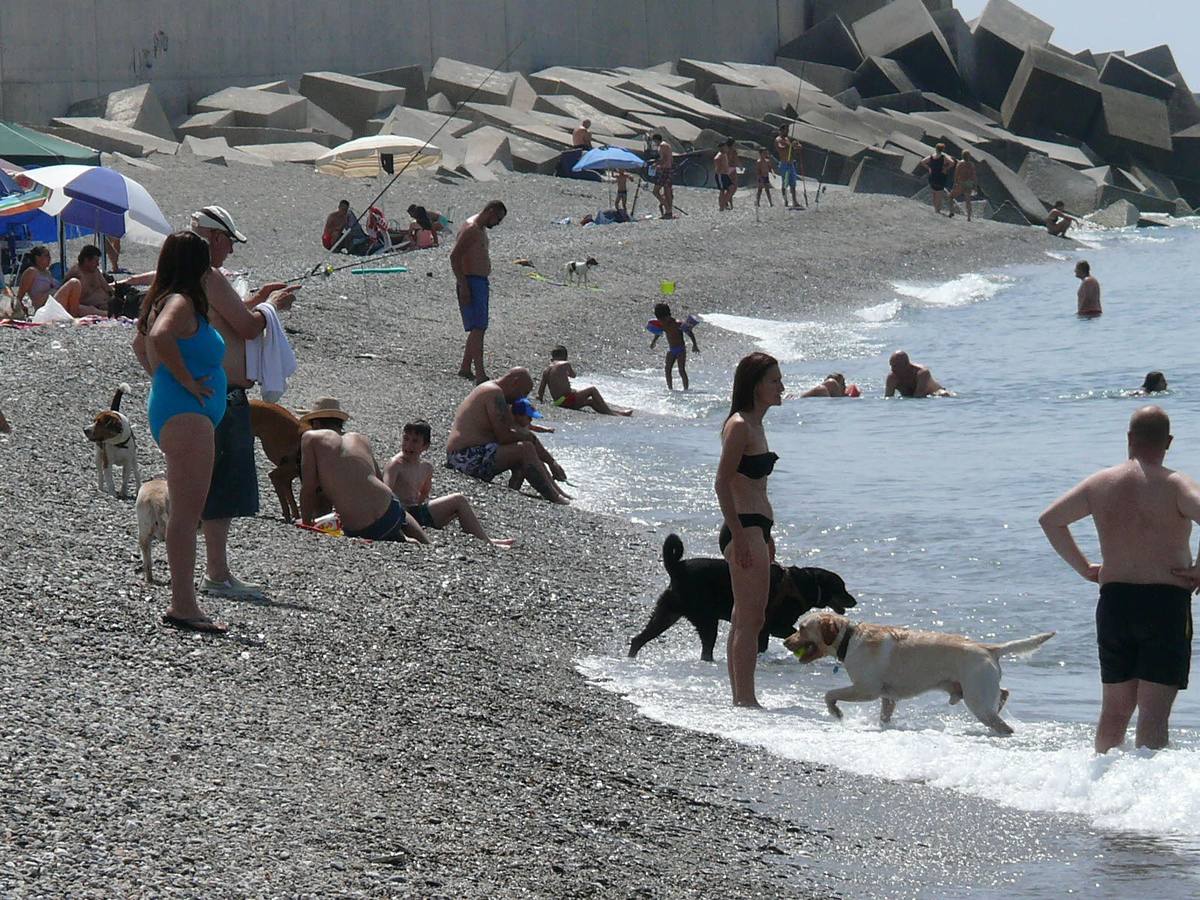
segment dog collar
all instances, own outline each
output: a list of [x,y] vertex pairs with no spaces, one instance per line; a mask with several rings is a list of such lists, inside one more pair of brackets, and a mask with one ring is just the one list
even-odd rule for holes
[[836,652],[836,656],[839,662],[844,662],[850,641],[853,636],[855,629],[853,625],[848,625],[845,630]]
[[112,445],[117,448],[124,448],[128,446],[133,438],[132,432],[131,435],[122,442]]

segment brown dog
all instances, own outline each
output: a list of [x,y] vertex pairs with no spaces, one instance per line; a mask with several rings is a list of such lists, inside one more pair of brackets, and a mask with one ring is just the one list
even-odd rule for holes
[[250,400],[250,413],[253,434],[258,438],[266,455],[276,467],[268,474],[280,502],[282,515],[285,521],[292,522],[301,516],[292,486],[300,471],[300,438],[303,432],[308,430],[307,425],[282,406],[259,400]]

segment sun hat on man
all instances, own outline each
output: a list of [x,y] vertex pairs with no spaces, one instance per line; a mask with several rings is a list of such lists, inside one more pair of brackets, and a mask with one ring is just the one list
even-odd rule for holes
[[306,424],[317,420],[334,419],[344,423],[351,418],[349,414],[343,410],[338,399],[330,397],[322,397],[314,401],[312,410],[302,411],[300,421]]
[[232,216],[224,207],[210,204],[192,213],[192,228],[206,228],[221,231],[227,235],[231,240],[242,243],[248,242],[246,236],[238,230]]

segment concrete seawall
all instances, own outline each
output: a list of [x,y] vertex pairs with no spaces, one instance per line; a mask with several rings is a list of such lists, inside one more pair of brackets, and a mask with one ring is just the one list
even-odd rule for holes
[[582,66],[646,66],[681,57],[771,63],[778,46],[802,32],[809,0],[510,0],[257,0],[253,3],[199,0],[7,0],[0,4],[0,118],[36,124],[65,113],[70,103],[143,82],[152,82],[171,117],[184,114],[189,103],[219,88],[286,78],[295,83],[303,71],[324,70],[359,72],[412,63],[430,68],[437,58],[447,56],[491,67],[516,48],[503,69],[529,71],[555,64]]

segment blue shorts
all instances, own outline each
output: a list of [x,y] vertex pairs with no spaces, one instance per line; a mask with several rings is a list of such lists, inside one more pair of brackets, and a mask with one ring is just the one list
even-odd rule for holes
[[240,388],[230,388],[226,396],[226,411],[214,433],[215,456],[211,483],[202,516],[202,520],[217,520],[255,516],[259,510],[258,482],[249,404],[245,390]]
[[778,172],[782,179],[784,186],[795,186],[797,182],[798,174],[795,162],[780,162]]
[[363,529],[357,530],[344,529],[344,534],[348,537],[362,538],[377,541],[384,541],[405,542],[406,538],[403,529],[407,521],[406,512],[397,499],[393,498],[385,511],[375,522]]
[[469,302],[465,305],[460,302],[460,309],[464,330],[468,332],[476,330],[485,331],[488,326],[489,298],[489,282],[486,277],[478,276],[467,276],[466,280],[470,297]]

